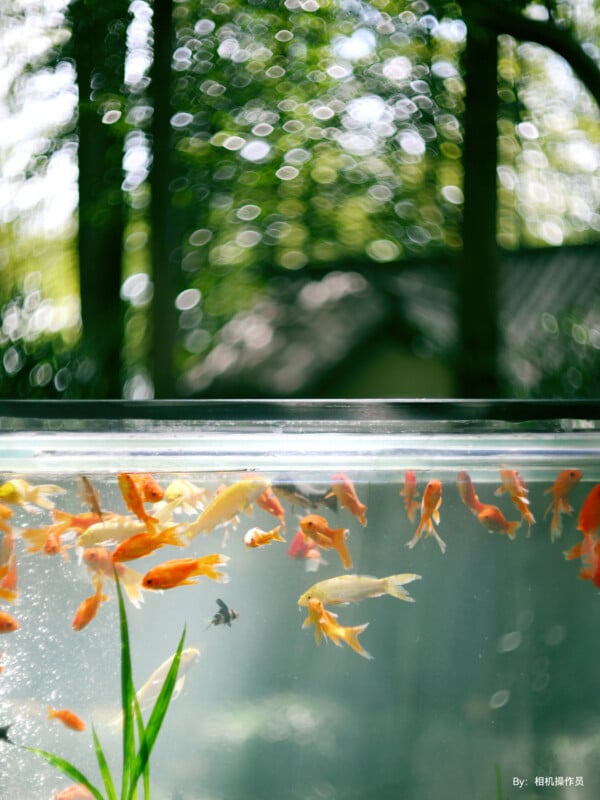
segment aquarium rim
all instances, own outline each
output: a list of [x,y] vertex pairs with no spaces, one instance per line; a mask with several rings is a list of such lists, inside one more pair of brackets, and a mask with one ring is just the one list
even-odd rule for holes
[[212,400],[0,400],[0,433],[28,430],[52,430],[58,426],[62,432],[86,430],[109,431],[130,430],[133,423],[151,424],[173,423],[175,427],[215,427],[245,424],[251,429],[303,425],[313,429],[321,424],[329,430],[336,425],[353,429],[362,425],[412,431],[453,428],[464,423],[469,429],[476,429],[479,422],[487,430],[491,422],[495,432],[522,430],[555,431],[577,428],[600,429],[600,399],[584,401],[568,400],[422,399],[348,399]]

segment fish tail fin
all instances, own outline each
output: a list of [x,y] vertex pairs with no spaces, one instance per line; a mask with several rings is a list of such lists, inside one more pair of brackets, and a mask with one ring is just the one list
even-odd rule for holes
[[413,597],[404,589],[402,587],[406,584],[416,580],[420,580],[422,576],[418,574],[410,573],[403,573],[390,576],[383,579],[383,586],[386,593],[401,600],[408,602],[415,602]]
[[561,536],[562,530],[562,524],[560,514],[558,508],[556,508],[553,514],[551,522],[550,531],[551,542],[555,541],[555,540]]
[[573,560],[581,557],[583,553],[582,549],[585,542],[584,540],[579,542],[567,551],[564,551],[564,555],[565,559],[569,560]]
[[21,534],[21,538],[26,540],[30,545],[25,550],[25,552],[30,553],[39,552],[43,548],[48,536],[48,528],[42,528],[36,529],[31,528],[24,530]]
[[48,706],[48,710],[47,717],[48,720],[54,719],[56,716],[56,709],[50,706]]
[[521,524],[521,520],[516,520],[518,521],[509,522],[507,526],[507,534],[510,539],[514,539],[516,535],[516,531],[517,531]]
[[344,568],[348,569],[352,567],[352,561],[350,553],[345,540],[348,533],[348,528],[332,529],[332,542],[342,561]]
[[175,525],[161,532],[160,536],[163,544],[167,544],[182,547],[186,546],[188,542],[185,542],[178,536],[177,531],[178,525]]
[[361,633],[368,627],[369,623],[366,623],[358,626],[348,627],[339,627],[339,634],[345,643],[361,656],[368,659],[372,659],[373,657],[370,653],[363,648],[358,638]]
[[191,574],[196,575],[203,575],[214,581],[225,583],[229,581],[229,577],[215,568],[218,566],[225,566],[229,560],[228,556],[216,553],[198,558],[196,564],[196,570]]
[[495,496],[499,496],[505,493],[506,492],[506,488],[502,485],[495,490],[494,493]]
[[115,564],[115,571],[117,572],[122,585],[131,603],[138,609],[143,601],[142,586],[142,581],[143,577],[141,573],[123,564]]
[[410,541],[405,545],[412,549],[420,538],[424,527],[425,527],[428,517],[422,515],[419,523],[414,535]]
[[286,539],[281,535],[280,531],[282,526],[280,525],[274,529],[273,541],[287,542],[286,541]]
[[50,484],[43,484],[35,487],[33,492],[32,501],[39,506],[49,510],[53,510],[55,506],[53,502],[46,497],[47,494],[64,494],[65,490],[58,486]]
[[546,508],[544,514],[544,518],[543,516],[544,520],[553,508],[554,510],[554,514],[556,514],[559,506],[559,503],[552,500]]

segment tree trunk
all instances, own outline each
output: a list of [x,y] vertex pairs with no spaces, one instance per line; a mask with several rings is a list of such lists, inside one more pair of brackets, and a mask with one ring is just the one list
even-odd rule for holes
[[[126,48],[127,4],[121,0],[98,5],[82,0],[74,0],[69,9],[73,27],[73,50],[77,73],[78,99],[78,163],[79,213],[78,246],[82,327],[81,351],[82,359],[78,376],[82,397],[117,398],[121,396],[121,358],[123,331],[123,311],[120,296],[124,215],[124,203],[121,187],[123,179],[122,167],[123,147],[122,121],[103,121],[104,112],[114,108],[114,99],[122,94]],[[106,105],[109,96],[113,105]]]
[[173,0],[157,0],[154,4],[153,26],[154,46],[153,63],[151,75],[151,95],[153,106],[152,145],[152,165],[150,175],[151,199],[150,215],[151,237],[151,260],[154,286],[152,316],[153,337],[152,342],[152,373],[155,396],[161,398],[173,396],[175,387],[175,371],[174,358],[177,323],[175,304],[177,289],[177,270],[172,258],[174,247],[173,220],[170,184],[172,180],[171,158],[171,69],[173,29],[172,18]]
[[499,394],[498,363],[499,331],[498,318],[498,256],[496,242],[497,91],[497,36],[466,18],[468,29],[465,59],[466,101],[465,116],[463,249],[459,270],[459,317],[460,323],[458,367],[458,394],[463,397],[493,397]]

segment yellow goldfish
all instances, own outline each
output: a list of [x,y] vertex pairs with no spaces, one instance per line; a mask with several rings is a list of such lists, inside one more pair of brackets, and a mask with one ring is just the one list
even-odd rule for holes
[[307,606],[311,598],[318,598],[325,604],[336,604],[354,602],[387,594],[399,599],[409,602],[414,602],[414,598],[405,590],[401,588],[405,584],[421,579],[421,575],[410,573],[404,573],[381,578],[362,575],[350,575],[346,574],[319,582],[310,587],[298,600],[298,606]]
[[54,503],[45,496],[47,495],[64,494],[65,490],[58,486],[49,484],[39,485],[35,486],[22,479],[12,479],[0,485],[0,498],[9,503],[22,506],[27,510],[34,511],[36,505],[46,509],[54,509]]
[[284,542],[286,541],[279,533],[281,526],[279,525],[269,531],[265,531],[257,527],[250,529],[244,536],[244,542],[247,548],[256,548],[271,544],[274,541]]
[[200,514],[197,519],[188,526],[186,534],[190,540],[201,532],[208,534],[219,525],[225,523],[234,517],[240,512],[250,510],[252,504],[271,485],[268,480],[258,478],[241,480],[227,487],[217,494]]
[[203,509],[206,501],[207,490],[203,487],[199,487],[187,480],[181,479],[174,479],[167,487],[165,491],[165,499],[171,501],[178,499],[184,512],[190,514],[197,512]]

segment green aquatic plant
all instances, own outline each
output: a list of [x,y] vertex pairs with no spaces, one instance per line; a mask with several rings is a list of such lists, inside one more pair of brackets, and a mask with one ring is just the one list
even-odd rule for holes
[[23,749],[40,756],[56,768],[87,788],[96,800],[136,800],[138,785],[142,781],[145,800],[150,800],[150,756],[171,700],[176,683],[185,636],[185,627],[181,637],[174,657],[146,724],[145,725],[134,687],[127,618],[119,579],[115,574],[119,609],[121,650],[121,698],[123,725],[122,744],[122,779],[120,796],[96,731],[92,725],[94,747],[100,773],[104,786],[105,794],[96,786],[73,764],[57,755],[42,749],[24,746]]

